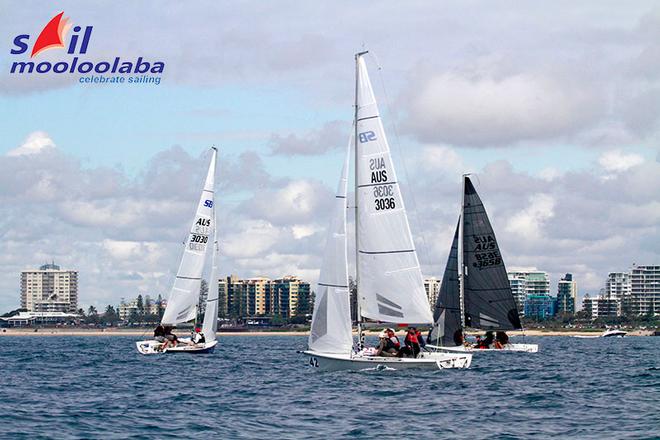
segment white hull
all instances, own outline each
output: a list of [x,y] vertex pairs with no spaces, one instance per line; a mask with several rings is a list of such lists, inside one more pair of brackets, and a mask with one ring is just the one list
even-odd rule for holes
[[458,346],[448,347],[431,345],[427,344],[427,348],[444,352],[459,353],[495,352],[519,352],[534,353],[538,352],[538,344],[516,344],[510,343],[505,345],[503,349],[479,349],[470,347]]
[[608,330],[603,333],[604,334],[596,335],[576,335],[572,336],[575,338],[588,339],[600,338],[604,337],[611,338],[617,337],[621,338],[626,336],[627,332],[619,330]]
[[144,355],[151,354],[176,353],[208,353],[212,352],[217,344],[217,340],[212,341],[201,344],[187,344],[185,340],[182,339],[179,344],[175,347],[170,346],[164,350],[161,351],[162,343],[155,340],[148,340],[136,342],[137,351]]
[[352,356],[348,354],[337,354],[321,353],[313,351],[305,351],[304,354],[308,355],[307,361],[310,366],[322,371],[328,371],[351,370],[355,371],[376,370],[385,370],[390,369],[394,370],[413,369],[436,369],[459,368],[469,368],[472,356],[468,353],[457,354],[443,353],[438,352],[434,353],[420,353],[419,358],[407,358],[364,356]]

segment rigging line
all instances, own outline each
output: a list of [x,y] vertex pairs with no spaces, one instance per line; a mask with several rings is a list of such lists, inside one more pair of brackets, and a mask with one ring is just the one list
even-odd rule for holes
[[389,124],[394,134],[396,148],[404,172],[405,180],[408,184],[410,188],[408,198],[412,203],[412,211],[416,229],[421,240],[421,250],[427,266],[431,266],[430,255],[428,251],[428,246],[426,242],[419,217],[413,184],[409,177],[408,168],[406,164],[405,156],[402,152],[400,139],[396,125],[394,121],[394,116],[385,84],[382,72],[382,68],[375,53],[370,51],[370,55],[374,61],[378,70],[378,74],[389,117]]

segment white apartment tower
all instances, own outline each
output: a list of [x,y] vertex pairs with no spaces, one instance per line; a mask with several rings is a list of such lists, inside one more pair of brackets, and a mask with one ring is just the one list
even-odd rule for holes
[[633,265],[630,274],[630,312],[634,315],[643,315],[645,314],[660,315],[660,265]]
[[524,317],[524,304],[528,296],[550,295],[550,282],[548,273],[543,271],[533,270],[528,271],[511,271],[507,273],[514,297],[518,306],[519,312]]
[[76,313],[78,305],[78,271],[64,270],[54,263],[42,265],[38,270],[21,271],[21,307],[30,312],[53,312]]
[[434,277],[429,277],[424,279],[424,286],[427,298],[432,309],[434,309],[437,299],[441,285],[441,281]]

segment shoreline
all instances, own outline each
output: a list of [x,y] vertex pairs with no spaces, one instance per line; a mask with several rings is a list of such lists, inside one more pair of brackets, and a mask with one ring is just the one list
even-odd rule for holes
[[[29,329],[21,328],[5,328],[0,330],[0,337],[5,336],[87,336],[102,337],[125,336],[150,338],[153,329],[73,329],[51,328]],[[599,329],[590,331],[579,331],[541,330],[511,331],[506,333],[512,337],[530,336],[534,337],[541,336],[599,336],[603,331]],[[246,336],[309,336],[309,330],[293,331],[264,331],[224,332],[220,329],[218,336],[223,337]],[[628,332],[627,336],[652,336],[655,330],[633,330]],[[374,336],[378,335],[379,331],[364,331],[367,336]],[[483,332],[467,332],[468,335],[473,336],[479,334],[483,334]],[[180,334],[183,335],[188,331],[181,331]],[[403,334],[403,330],[396,333]]]

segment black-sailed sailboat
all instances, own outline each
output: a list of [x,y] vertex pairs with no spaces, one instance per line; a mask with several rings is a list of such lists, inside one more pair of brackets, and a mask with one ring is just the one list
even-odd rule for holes
[[[503,332],[522,329],[518,308],[512,292],[505,265],[495,235],[484,206],[475,188],[468,175],[464,175],[461,211],[434,311],[434,324],[429,337],[429,348],[451,351],[470,351],[474,348],[464,344],[464,329],[469,328],[497,332]],[[485,350],[502,351],[538,352],[538,344],[516,344],[505,342],[501,348],[485,348]],[[459,273],[459,267],[464,268]]]

